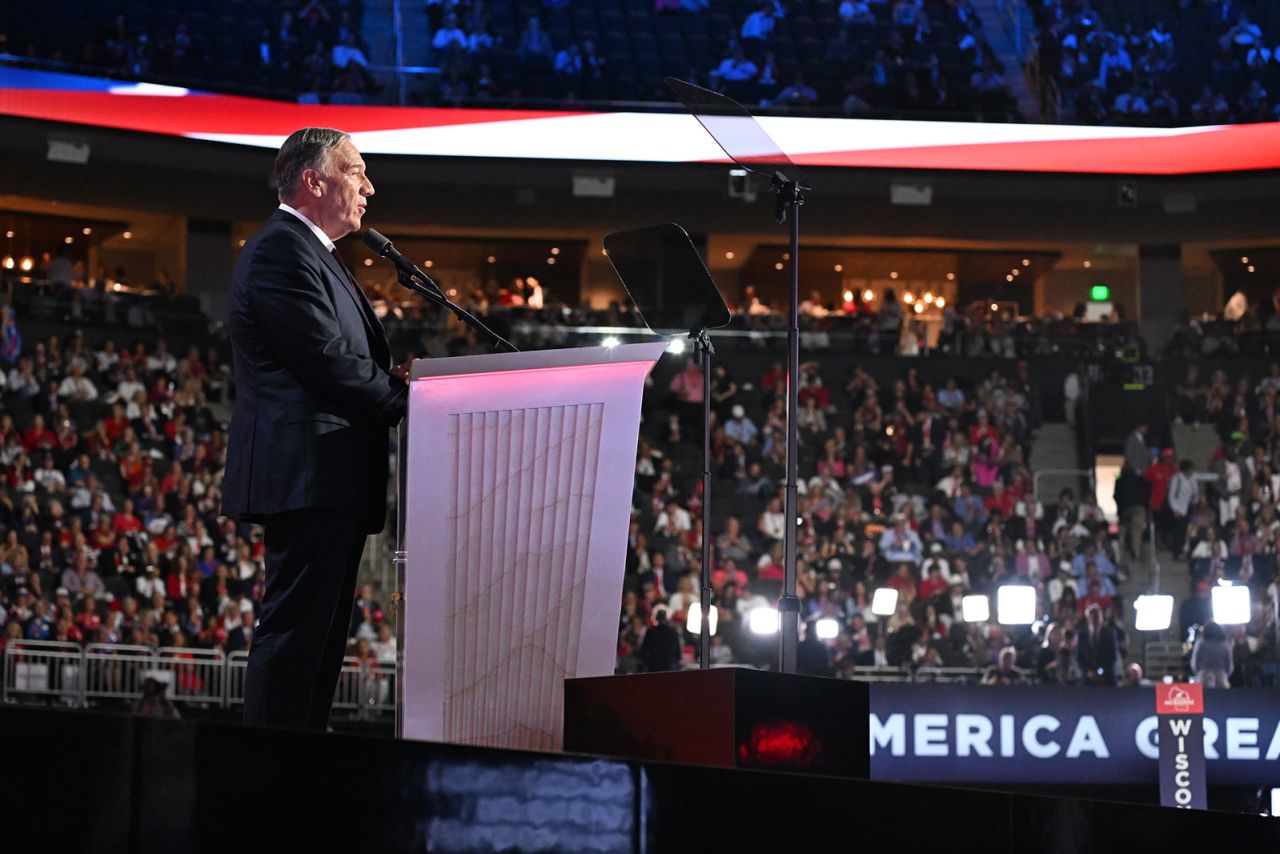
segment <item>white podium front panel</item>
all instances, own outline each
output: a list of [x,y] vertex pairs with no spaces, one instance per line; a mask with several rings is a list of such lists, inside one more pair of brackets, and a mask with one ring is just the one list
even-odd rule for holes
[[411,384],[404,544],[406,548],[402,730],[405,737],[531,749],[558,749],[561,743],[563,679],[612,674],[616,651],[618,602],[622,583],[643,382],[663,347],[662,343],[619,347],[425,361]]

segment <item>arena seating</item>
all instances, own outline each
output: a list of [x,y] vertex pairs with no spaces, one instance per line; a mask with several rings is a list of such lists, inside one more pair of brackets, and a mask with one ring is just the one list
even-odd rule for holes
[[[966,4],[902,2],[838,4],[827,0],[796,0],[761,11],[761,4],[739,0],[676,4],[639,0],[539,4],[525,0],[426,4],[426,55],[405,58],[439,70],[409,91],[414,103],[567,106],[589,101],[600,107],[672,102],[662,77],[672,75],[724,89],[746,103],[763,108],[820,115],[900,116],[1005,121],[1017,116],[999,63],[983,37],[976,13]],[[363,25],[386,27],[387,15],[366,15],[361,2],[232,0],[216,5],[133,0],[118,4],[73,3],[11,16],[0,24],[11,54],[80,72],[285,99],[388,103],[399,97],[399,87],[387,85],[395,57],[369,48],[389,41]],[[720,66],[740,51],[747,64],[726,77]],[[764,16],[767,33],[747,23],[756,13]]]
[[[940,345],[945,361],[896,355],[901,329],[886,330],[866,312],[853,318],[827,313],[806,316],[801,424],[800,585],[807,631],[805,669],[856,678],[1119,684],[1140,654],[1138,638],[1124,637],[1126,603],[1113,587],[1131,564],[1090,495],[1034,496],[1028,462],[1035,432],[1046,415],[1061,419],[1061,357],[1112,352],[1108,334],[1132,342],[1137,333],[1122,325],[1081,330],[1049,321],[1035,351],[1003,345],[989,323],[956,323]],[[5,479],[0,488],[0,635],[5,642],[62,641],[86,662],[114,648],[142,667],[172,672],[178,697],[219,709],[235,705],[234,665],[242,665],[263,591],[261,531],[219,517],[219,487],[232,387],[224,340],[192,302],[136,287],[118,291],[105,280],[60,288],[18,279],[0,327],[0,359],[5,363],[0,449]],[[1189,582],[1173,638],[1180,645],[1208,621],[1207,590],[1225,580],[1250,587],[1255,608],[1248,623],[1228,630],[1235,686],[1275,683],[1276,517],[1280,367],[1232,377],[1220,371],[1164,385],[1170,419],[1215,425],[1223,443],[1184,522],[1171,517],[1166,455],[1145,466],[1161,546],[1190,558]],[[781,339],[773,313],[743,311],[725,340],[714,394],[713,577],[722,613],[714,660],[767,665],[773,642],[743,629],[752,610],[775,604],[781,582]],[[646,405],[619,633],[619,671],[692,664],[692,640],[683,625],[698,582],[701,537],[700,374],[673,357],[663,361]],[[386,709],[394,647],[383,591],[365,585],[356,600],[342,709]],[[551,306],[535,312],[510,295],[505,305],[474,297],[470,304],[526,348],[590,343],[592,328],[638,326],[635,314]],[[399,351],[475,352],[475,342],[437,315],[376,300]],[[964,617],[961,598],[1008,584],[1034,589],[1040,624],[1022,629]],[[664,607],[681,637],[682,659],[663,661],[645,653],[644,638]],[[899,591],[892,615],[872,612],[871,595],[881,586]],[[134,696],[116,684],[75,696],[121,700]],[[19,671],[5,665],[6,690],[18,691]],[[1101,648],[1085,648],[1084,633],[1108,636]],[[817,638],[819,620],[834,621],[833,637]],[[1100,623],[1089,628],[1087,614],[1096,604]]]
[[1180,3],[1175,0],[1045,0],[1030,4],[1037,21],[1042,69],[1062,93],[1064,118],[1081,123],[1166,126],[1274,121],[1280,70],[1274,51],[1280,39],[1280,21],[1274,4],[1256,0],[1241,2]]

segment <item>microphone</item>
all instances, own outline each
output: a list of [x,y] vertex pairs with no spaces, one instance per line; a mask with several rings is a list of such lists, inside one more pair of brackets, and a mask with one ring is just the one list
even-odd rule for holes
[[461,320],[493,344],[496,351],[518,352],[518,349],[464,309],[452,302],[435,281],[428,276],[395,248],[390,240],[371,227],[363,234],[362,241],[369,250],[379,257],[392,261],[398,269],[400,283],[407,288],[426,297],[431,301],[451,311]]
[[369,228],[363,236],[362,241],[368,249],[376,255],[392,261],[401,273],[407,277],[429,285],[434,288],[437,292],[442,293],[438,285],[411,261],[394,247],[392,241],[373,228]]

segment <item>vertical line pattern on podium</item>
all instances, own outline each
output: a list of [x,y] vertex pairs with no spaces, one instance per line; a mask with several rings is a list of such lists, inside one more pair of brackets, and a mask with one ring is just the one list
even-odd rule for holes
[[[552,677],[543,683],[549,694],[541,707],[549,710],[550,720],[559,718],[559,699],[565,674],[568,670],[567,661],[567,632],[564,625],[567,615],[567,603],[572,597],[574,567],[569,565],[570,545],[576,533],[576,526],[571,524],[574,498],[574,474],[578,467],[577,441],[563,453],[560,481],[561,486],[557,512],[560,532],[556,544],[558,555],[553,555],[555,571],[553,578],[553,594],[548,600],[550,609],[547,615],[550,638],[547,647],[557,653],[552,663]],[[582,411],[586,407],[578,406],[565,411],[564,433],[578,438]]]
[[[460,507],[464,506],[467,498],[465,490],[470,481],[466,474],[467,468],[462,440],[463,431],[471,425],[471,419],[464,414],[449,420],[449,435],[452,439],[451,465],[453,489],[452,518],[453,541],[447,548],[453,559],[453,566],[465,566],[467,555],[457,550],[466,548],[466,535],[459,530],[463,522]],[[457,715],[457,703],[453,696],[453,686],[457,684],[458,651],[451,631],[444,631],[444,652],[445,672],[448,676],[448,688],[444,696],[444,732],[448,735],[454,731],[454,719]],[[445,618],[452,624],[454,615],[462,610],[462,590],[452,575],[444,581],[447,586]]]
[[[500,515],[493,513],[493,523],[482,526],[476,541],[481,547],[479,553],[480,566],[476,576],[481,580],[480,599],[477,604],[479,650],[477,669],[479,675],[476,702],[481,714],[478,736],[480,743],[491,743],[496,737],[496,722],[491,703],[494,696],[495,666],[500,639],[492,637],[495,631],[501,632],[501,626],[494,622],[492,609],[495,591],[501,586],[498,582],[504,570],[497,548],[497,533],[503,528]],[[485,494],[492,497],[482,502],[484,506],[496,506],[498,493],[503,487],[505,478],[498,476],[498,437],[502,412],[485,412],[483,479]]]
[[602,444],[603,403],[582,404],[455,414],[449,417],[456,461],[448,553],[455,563],[447,581],[446,717],[444,731],[450,742],[554,748],[561,742],[562,679],[575,670],[579,654],[590,539],[589,521]]
[[[525,481],[524,470],[514,462],[523,458],[526,446],[525,412],[515,411],[508,416],[507,451],[499,471],[504,472],[507,480],[506,501],[502,513],[502,563],[513,575],[500,590],[499,625],[508,626],[515,624],[516,587],[525,575],[520,566],[520,555],[517,551],[517,521],[520,517],[520,498]],[[502,658],[502,675],[495,681],[498,691],[498,702],[494,712],[498,722],[498,739],[506,739],[512,731],[512,718],[508,703],[511,693],[512,651],[508,651]]]

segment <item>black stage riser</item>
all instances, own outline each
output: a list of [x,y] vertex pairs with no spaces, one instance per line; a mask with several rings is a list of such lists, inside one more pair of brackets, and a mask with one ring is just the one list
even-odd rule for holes
[[1216,850],[1227,841],[1238,851],[1280,851],[1280,821],[1247,815],[1169,810],[1152,807],[808,776],[391,741],[384,739],[261,730],[222,724],[140,719],[96,713],[6,707],[0,713],[5,746],[0,749],[0,815],[5,851],[147,852],[352,851],[756,851],[774,847],[786,851],[966,852],[1154,852]]

